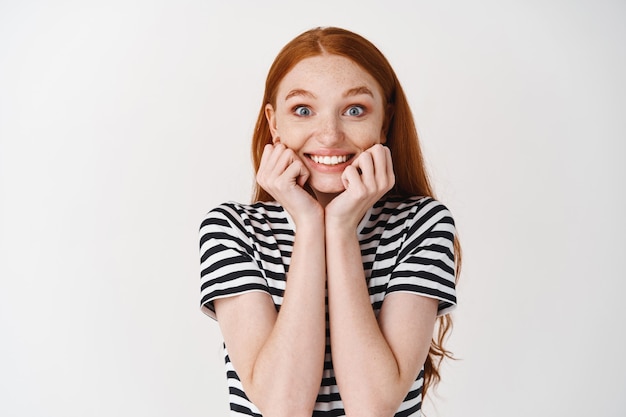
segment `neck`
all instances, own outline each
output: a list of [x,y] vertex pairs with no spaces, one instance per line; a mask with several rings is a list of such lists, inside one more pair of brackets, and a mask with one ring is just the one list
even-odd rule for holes
[[320,205],[325,208],[339,193],[324,193],[316,191],[314,191],[315,196]]

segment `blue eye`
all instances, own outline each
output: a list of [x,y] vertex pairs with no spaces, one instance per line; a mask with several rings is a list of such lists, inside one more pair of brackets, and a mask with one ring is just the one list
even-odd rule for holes
[[312,112],[311,109],[305,106],[296,106],[294,109],[294,113],[298,116],[305,117],[310,116]]
[[359,105],[355,105],[348,108],[348,110],[344,113],[349,116],[353,116],[357,117],[363,115],[365,111],[363,107]]

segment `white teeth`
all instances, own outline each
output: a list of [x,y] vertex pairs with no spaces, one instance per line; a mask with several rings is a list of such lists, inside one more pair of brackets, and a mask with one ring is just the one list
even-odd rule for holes
[[348,159],[348,155],[338,156],[323,156],[311,155],[311,159],[316,163],[326,165],[336,165],[341,163],[345,163]]

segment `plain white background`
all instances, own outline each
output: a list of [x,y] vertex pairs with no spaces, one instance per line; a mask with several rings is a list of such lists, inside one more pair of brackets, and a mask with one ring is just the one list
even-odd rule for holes
[[105,416],[227,416],[226,392],[218,325],[200,313],[197,228],[205,212],[225,200],[249,201],[252,181],[249,142],[267,70],[278,50],[293,37],[310,27],[336,25],[361,33],[381,48],[396,69],[412,105],[438,195],[454,212],[465,254],[451,347],[461,359],[445,367],[435,406],[427,404],[428,416],[621,416],[626,408],[624,275],[626,116],[626,4],[621,1],[415,1],[276,2],[187,0],[179,1],[1,1],[0,6],[0,415],[44,417]]

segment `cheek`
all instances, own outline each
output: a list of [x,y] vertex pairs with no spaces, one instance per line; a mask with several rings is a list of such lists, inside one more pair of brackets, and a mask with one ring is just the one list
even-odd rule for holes
[[382,125],[377,123],[370,124],[359,126],[352,130],[351,135],[353,137],[354,141],[364,148],[368,148],[371,146],[382,142],[383,136],[381,132],[382,130]]
[[306,131],[299,126],[284,125],[278,129],[280,141],[282,143],[289,148],[296,150],[304,144],[306,136]]

